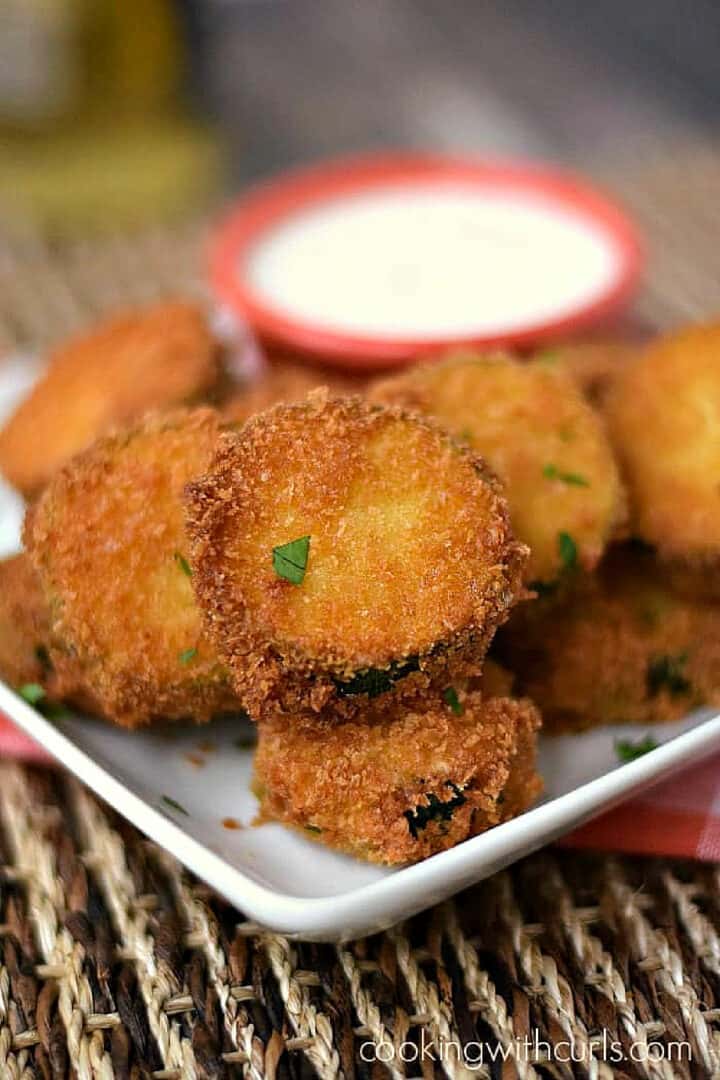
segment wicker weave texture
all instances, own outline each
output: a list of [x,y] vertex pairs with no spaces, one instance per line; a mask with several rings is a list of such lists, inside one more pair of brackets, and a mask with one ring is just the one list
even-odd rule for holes
[[[11,1080],[38,1078],[269,1078],[383,1076],[594,1076],[683,1077],[720,1075],[720,892],[717,869],[706,865],[545,852],[384,934],[338,946],[296,943],[252,925],[66,774],[5,763],[0,769],[0,1074]],[[639,1046],[685,1044],[685,1059],[592,1064],[604,1037],[642,1058]],[[472,1060],[501,1048],[507,1063],[467,1069],[451,1047],[469,1047]],[[568,1044],[586,1064],[533,1061]],[[426,1061],[413,1061],[413,1048],[425,1049]],[[372,1060],[380,1044],[387,1065]]]

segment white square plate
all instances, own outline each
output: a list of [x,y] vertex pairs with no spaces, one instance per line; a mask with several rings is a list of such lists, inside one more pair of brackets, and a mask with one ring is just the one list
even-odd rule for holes
[[[129,733],[94,720],[72,716],[51,723],[0,682],[0,709],[105,800],[258,923],[292,936],[325,940],[355,937],[378,930],[442,900],[575,827],[605,809],[720,746],[720,717],[704,709],[677,723],[653,728],[661,747],[633,762],[619,767],[613,745],[619,729],[598,729],[583,735],[541,739],[541,771],[547,788],[541,803],[518,818],[414,866],[388,871],[330,851],[302,834],[272,823],[250,828],[258,806],[250,790],[252,751],[245,746],[250,729],[226,721],[190,728],[175,726],[155,732]],[[17,549],[22,509],[14,495],[0,486],[0,554]],[[27,366],[11,364],[0,370],[0,414],[28,387]],[[645,734],[646,728],[623,727],[621,737],[633,739]],[[241,827],[228,829],[225,819],[232,819]]]

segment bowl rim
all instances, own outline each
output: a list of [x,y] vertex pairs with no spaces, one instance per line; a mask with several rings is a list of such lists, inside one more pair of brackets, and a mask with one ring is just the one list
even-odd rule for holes
[[[342,158],[297,168],[256,184],[235,202],[211,235],[209,250],[209,275],[217,299],[246,321],[263,342],[337,366],[362,370],[393,366],[429,352],[439,352],[458,346],[500,346],[529,347],[572,334],[592,323],[603,320],[627,302],[637,286],[643,262],[641,243],[635,225],[615,202],[576,174],[534,163],[501,161],[423,153],[385,153]],[[611,281],[592,298],[565,315],[528,324],[502,333],[439,337],[387,338],[374,334],[348,333],[290,315],[258,294],[250,282],[247,272],[251,256],[263,236],[287,218],[329,201],[383,187],[426,186],[433,184],[453,186],[460,184],[504,189],[542,198],[590,222],[604,233],[617,253],[617,272]]]

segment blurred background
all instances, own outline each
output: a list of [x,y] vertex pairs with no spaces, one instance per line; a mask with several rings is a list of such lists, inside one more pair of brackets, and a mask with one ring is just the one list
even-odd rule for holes
[[712,312],[720,278],[720,246],[715,242],[720,184],[720,92],[716,50],[720,12],[714,0],[578,3],[563,0],[154,0],[0,0],[0,347],[34,346],[62,335],[100,310],[174,289],[203,291],[202,236],[221,205],[246,184],[291,165],[331,155],[380,147],[416,147],[503,157],[537,158],[570,166],[593,177],[623,201],[647,236],[650,271],[633,317],[656,326]]

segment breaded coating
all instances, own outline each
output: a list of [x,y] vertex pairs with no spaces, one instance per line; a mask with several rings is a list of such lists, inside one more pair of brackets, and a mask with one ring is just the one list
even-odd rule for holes
[[521,362],[502,355],[459,353],[439,362],[421,365],[376,384],[370,391],[371,399],[400,405],[430,414],[483,455],[504,483],[515,534],[531,548],[527,582],[555,582],[565,570],[579,566],[589,571],[597,564],[608,541],[624,519],[624,495],[618,472],[602,423],[571,378],[557,364],[547,361]]
[[549,598],[524,606],[509,622],[498,643],[500,657],[516,672],[518,691],[530,695],[543,712],[545,731],[578,731],[600,724],[647,723],[676,719],[701,704],[720,704],[720,608],[717,604],[683,599],[668,587],[665,574],[651,553],[629,545],[612,552],[598,574],[578,584],[577,589],[556,602]]
[[256,783],[263,818],[278,820],[303,829],[316,840],[373,862],[396,864],[415,862],[450,847],[524,811],[540,793],[542,783],[535,770],[537,729],[541,718],[530,701],[498,698],[483,700],[479,694],[461,695],[455,711],[439,700],[393,714],[372,711],[358,720],[266,720],[259,725],[259,741],[255,761]]
[[133,431],[105,437],[65,467],[51,482],[26,519],[25,539],[51,609],[53,635],[50,653],[63,696],[83,691],[97,712],[130,728],[158,717],[206,720],[217,712],[240,708],[229,688],[226,673],[204,635],[192,587],[182,501],[184,484],[207,469],[218,433],[218,418],[212,409],[199,409],[150,418]]
[[36,573],[28,557],[23,553],[0,561],[0,677],[15,690],[27,684],[45,685],[49,670],[49,658],[47,652],[49,625],[47,610]]
[[720,329],[720,323],[691,327],[657,340],[617,376],[604,406],[609,430],[624,471],[630,497],[632,534],[657,547],[661,557],[693,564],[707,578],[720,570]]
[[231,396],[222,409],[223,419],[229,423],[244,423],[252,416],[278,403],[293,403],[301,401],[314,389],[326,386],[333,396],[344,396],[361,392],[367,381],[360,377],[341,374],[335,371],[298,363],[285,359],[275,359],[256,381],[239,390]]
[[595,405],[601,404],[614,379],[622,369],[636,359],[641,349],[641,345],[627,341],[606,340],[600,341],[576,342],[553,346],[544,354],[546,359],[553,360],[574,380],[588,400]]
[[11,484],[28,497],[34,497],[61,465],[114,427],[134,422],[147,411],[197,401],[215,385],[221,374],[220,351],[209,330],[204,313],[197,305],[184,302],[165,302],[101,322],[84,335],[68,342],[55,351],[43,376],[0,431],[0,470]]
[[254,720],[281,710],[316,713],[331,705],[339,715],[357,712],[371,697],[415,693],[433,681],[478,670],[490,638],[522,591],[520,580],[527,549],[515,541],[498,483],[472,451],[426,420],[354,398],[331,400],[321,390],[300,404],[278,406],[253,418],[240,432],[224,435],[208,475],[188,486],[187,503],[195,586],[210,633],[233,674],[236,689]]
[[514,692],[515,677],[513,672],[504,667],[495,659],[487,656],[483,664],[481,676],[466,681],[465,689],[469,691],[481,691],[484,697],[511,697]]

